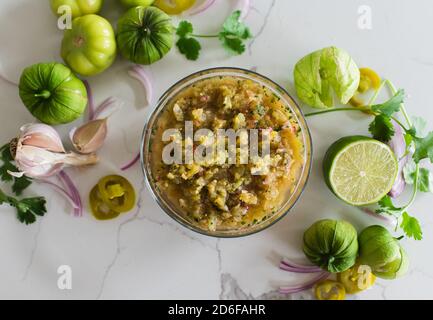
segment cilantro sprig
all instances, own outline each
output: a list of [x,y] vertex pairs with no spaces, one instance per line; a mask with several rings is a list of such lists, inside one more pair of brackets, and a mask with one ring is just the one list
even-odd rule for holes
[[[332,112],[343,111],[356,111],[365,113],[375,117],[369,126],[369,131],[375,139],[385,142],[389,142],[395,134],[395,130],[394,123],[401,127],[404,133],[404,138],[406,145],[406,151],[403,157],[412,155],[410,160],[403,169],[404,177],[407,184],[414,186],[410,200],[406,205],[397,207],[389,196],[385,196],[377,204],[379,208],[375,211],[379,214],[387,214],[395,217],[397,221],[396,228],[400,227],[407,237],[417,240],[422,240],[422,231],[419,221],[408,213],[408,210],[415,201],[418,192],[433,192],[433,174],[426,168],[421,167],[420,162],[425,159],[433,163],[433,131],[429,133],[425,134],[426,122],[423,118],[410,118],[404,106],[404,89],[397,90],[389,80],[385,80],[381,86],[376,92],[368,105],[359,107],[344,107],[309,113],[305,114],[306,117],[316,115]],[[389,87],[393,95],[389,100],[381,104],[372,104],[385,84]],[[405,120],[406,124],[399,120],[396,114],[402,114]]]
[[205,35],[195,34],[193,25],[188,21],[181,21],[176,29],[176,33],[179,38],[176,44],[181,54],[185,55],[188,60],[197,60],[200,54],[202,47],[197,38],[218,38],[225,49],[232,54],[241,54],[246,50],[244,41],[252,37],[250,30],[240,19],[241,13],[238,9],[232,13],[225,21],[221,29],[218,34],[210,35]]
[[32,182],[29,178],[25,176],[19,177],[14,177],[10,175],[8,171],[15,172],[19,171],[13,163],[13,158],[10,151],[10,146],[11,145],[7,144],[0,148],[0,160],[4,163],[0,167],[0,179],[5,182],[12,182],[12,191],[19,197],[25,189],[30,186]]
[[19,221],[27,225],[35,222],[37,216],[43,216],[47,212],[46,207],[46,201],[44,197],[37,197],[27,198],[20,200],[14,197],[6,195],[0,188],[0,205],[4,204],[8,204],[16,208],[17,212],[17,217]]
[[[17,217],[19,221],[27,225],[35,222],[37,216],[42,216],[47,212],[46,207],[46,201],[44,197],[36,197],[20,199],[7,195],[0,189],[0,205],[7,204],[16,208],[17,212]],[[14,177],[9,174],[9,172],[17,172],[18,170],[13,163],[13,158],[10,149],[10,144],[6,144],[0,148],[0,159],[3,163],[0,167],[0,179],[5,182],[12,183],[12,191],[17,196],[21,195],[24,190],[33,182],[26,176],[18,177]]]

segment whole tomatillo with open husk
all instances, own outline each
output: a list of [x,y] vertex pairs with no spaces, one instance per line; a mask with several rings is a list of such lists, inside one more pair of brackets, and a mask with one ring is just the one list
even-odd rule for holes
[[386,279],[394,279],[403,275],[407,272],[409,264],[408,256],[397,239],[393,237],[387,229],[378,225],[373,225],[363,230],[359,236],[359,248],[360,262],[371,267],[373,273],[378,277]]
[[357,233],[354,227],[348,222],[341,220],[336,220],[327,219],[318,221],[305,231],[303,238],[304,243],[303,250],[308,259],[314,264],[329,272],[334,273],[345,271],[354,265],[357,257],[358,249]]
[[334,47],[328,47],[309,54],[301,59],[295,66],[294,73],[294,81],[298,97],[305,103],[312,107],[319,108],[329,108],[334,106],[334,94],[342,104],[346,104],[354,95],[358,88],[360,80],[360,71],[351,56],[344,50]]

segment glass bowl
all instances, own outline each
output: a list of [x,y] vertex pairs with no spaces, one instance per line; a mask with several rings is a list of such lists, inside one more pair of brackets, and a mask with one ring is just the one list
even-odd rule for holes
[[[161,208],[172,218],[185,227],[198,233],[210,236],[227,238],[232,237],[239,237],[249,235],[265,229],[278,221],[287,214],[297,201],[301,195],[307,182],[311,170],[312,150],[312,145],[310,133],[304,117],[300,109],[296,103],[284,89],[271,80],[253,71],[238,68],[222,67],[203,70],[192,74],[179,81],[167,90],[160,99],[155,110],[150,115],[143,132],[141,147],[141,163],[143,172],[146,178],[147,185],[150,190],[152,195]],[[154,126],[158,122],[158,118],[161,113],[181,91],[202,80],[217,77],[228,77],[226,76],[248,79],[268,88],[271,92],[282,100],[291,111],[299,125],[301,132],[300,136],[304,146],[303,165],[300,171],[299,178],[295,186],[286,196],[282,206],[272,214],[267,216],[267,218],[255,224],[249,226],[237,228],[218,228],[214,231],[207,230],[199,226],[196,222],[189,218],[179,209],[165,196],[163,191],[158,188],[152,171],[151,160]]]

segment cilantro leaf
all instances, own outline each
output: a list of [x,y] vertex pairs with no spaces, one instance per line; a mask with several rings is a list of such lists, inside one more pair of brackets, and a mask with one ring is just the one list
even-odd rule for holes
[[413,160],[414,158],[415,163],[419,163],[422,159],[426,159],[427,157],[433,164],[433,132],[430,132],[426,137],[422,138],[417,137],[413,137],[416,149],[413,155]]
[[13,177],[7,172],[10,171],[16,171],[16,167],[10,162],[14,160],[13,159],[9,149],[9,144],[2,146],[1,149],[1,160],[3,161],[3,165],[0,168],[0,178],[2,181],[9,182],[13,180]]
[[418,187],[419,191],[424,192],[433,192],[433,175],[429,170],[425,168],[421,168],[419,172],[418,181]]
[[421,240],[422,238],[422,231],[418,220],[415,218],[411,216],[406,212],[405,211],[402,215],[402,221],[400,225],[400,226],[408,237],[413,238],[416,240]]
[[384,103],[380,104],[374,105],[371,107],[372,111],[391,117],[394,113],[399,112],[402,104],[404,100],[404,91],[403,89],[399,89],[393,97]]
[[18,178],[10,175],[8,171],[15,172],[19,171],[16,166],[12,164],[13,158],[11,154],[9,144],[7,144],[0,148],[1,151],[0,156],[3,163],[0,167],[0,180],[7,182],[12,182],[13,180],[12,190],[15,194],[19,196],[32,182],[30,178],[23,176]]
[[403,169],[403,174],[405,181],[408,185],[413,185],[416,171],[416,165],[414,161],[412,160],[411,160],[407,162]]
[[23,176],[18,178],[16,177],[14,178],[14,182],[12,186],[12,191],[18,196],[20,196],[25,189],[31,185],[32,181],[27,177],[23,175]]
[[200,43],[196,39],[191,37],[193,32],[193,26],[190,22],[186,21],[181,21],[175,33],[180,37],[176,43],[176,47],[177,46],[181,54],[185,55],[188,60],[194,60],[194,61],[198,59],[201,48]]
[[222,43],[224,48],[229,51],[236,54],[242,54],[245,50],[245,46],[241,40],[237,38],[221,37],[220,39]]
[[402,210],[402,208],[395,207],[395,206],[393,203],[391,198],[387,195],[381,199],[378,203],[378,204],[380,208],[376,210],[376,213],[384,213],[392,215],[400,214]]
[[36,216],[43,216],[47,212],[46,207],[46,201],[44,197],[39,197],[27,198],[20,200],[10,196],[6,196],[0,188],[0,204],[6,203],[16,208],[17,210],[17,217],[19,221],[28,225],[36,221]]
[[412,136],[416,136],[420,138],[424,138],[426,135],[425,128],[426,130],[427,125],[427,121],[424,119],[420,117],[412,117],[412,123],[411,134]]
[[245,45],[242,41],[252,37],[250,30],[240,19],[241,14],[240,10],[236,10],[226,19],[223,25],[222,29],[219,34],[219,38],[225,48],[229,51],[235,54],[242,54],[245,50]]
[[371,124],[370,123],[369,130],[370,132],[373,136],[373,138],[379,140],[383,142],[388,142],[394,136],[395,132],[394,126],[392,123],[391,118],[385,115],[380,114],[375,117],[375,118]]
[[188,60],[192,60],[194,61],[198,59],[201,48],[200,44],[197,40],[193,38],[189,38],[181,37],[176,43],[177,46],[180,52],[185,55]]
[[[433,174],[426,168],[420,168],[418,176],[418,190],[422,192],[433,192]],[[416,163],[412,160],[407,163],[403,169],[403,173],[405,181],[408,185],[413,185],[415,181],[416,167]]]
[[185,37],[191,35],[193,32],[193,26],[190,22],[186,21],[181,21],[178,26],[176,30],[176,34],[180,37]]

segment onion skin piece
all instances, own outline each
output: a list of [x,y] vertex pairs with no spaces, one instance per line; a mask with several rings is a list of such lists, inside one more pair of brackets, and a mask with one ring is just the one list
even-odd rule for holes
[[389,147],[393,150],[398,160],[398,172],[397,177],[392,188],[388,194],[391,198],[396,198],[402,194],[405,188],[406,184],[404,179],[403,170],[409,159],[409,155],[404,156],[406,149],[406,145],[402,129],[398,124],[393,121],[394,129],[395,129],[395,133],[393,137],[388,143]]

